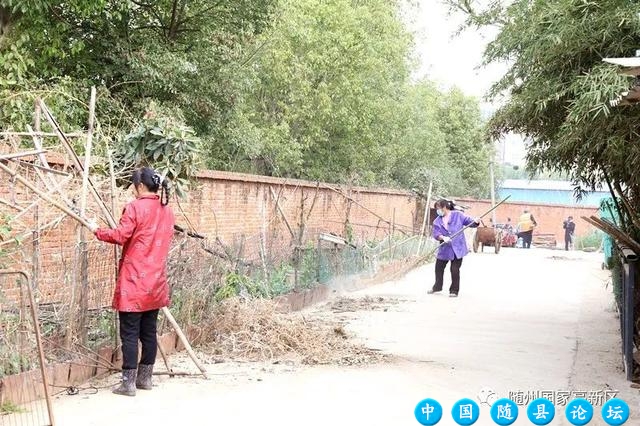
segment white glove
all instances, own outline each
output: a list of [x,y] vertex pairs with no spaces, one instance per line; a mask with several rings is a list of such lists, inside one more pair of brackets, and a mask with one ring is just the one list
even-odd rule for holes
[[481,218],[478,217],[474,219],[474,221],[476,224],[480,224],[481,222]]
[[87,220],[88,224],[88,227],[91,232],[94,233],[99,229],[99,227],[95,218],[91,219],[89,219]]
[[441,240],[443,244],[448,243],[451,241],[451,238],[447,236],[443,236],[442,235]]

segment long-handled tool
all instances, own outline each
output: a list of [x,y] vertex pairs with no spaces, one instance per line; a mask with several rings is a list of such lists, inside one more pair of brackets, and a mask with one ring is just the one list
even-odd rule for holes
[[[440,247],[440,245],[437,245],[425,255],[415,258],[408,260],[407,264],[394,273],[390,274],[386,279],[394,279],[404,274],[408,271],[413,269],[428,261],[433,255]],[[510,197],[509,195],[497,204],[477,218],[481,219],[492,212],[499,206],[508,200]],[[468,228],[474,225],[474,222],[464,227],[450,236],[451,240],[464,232]]]
[[[421,257],[421,261],[430,258],[439,248],[442,244],[446,244],[451,242],[454,238],[461,234],[467,229],[474,226],[477,226],[475,222],[465,226],[461,229],[448,237],[450,238],[448,242],[442,242],[437,246],[432,249],[429,253]],[[481,219],[489,214],[495,210],[499,206],[505,202],[511,197],[510,194],[490,209],[478,217],[478,219]]]

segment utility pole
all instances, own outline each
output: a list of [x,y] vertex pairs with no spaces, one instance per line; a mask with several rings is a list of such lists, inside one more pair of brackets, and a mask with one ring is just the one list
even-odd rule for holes
[[[493,160],[489,162],[490,172],[491,204],[491,208],[495,207],[495,190],[494,169],[494,160]],[[492,219],[494,227],[497,224],[496,219],[496,212],[494,209],[492,212]]]

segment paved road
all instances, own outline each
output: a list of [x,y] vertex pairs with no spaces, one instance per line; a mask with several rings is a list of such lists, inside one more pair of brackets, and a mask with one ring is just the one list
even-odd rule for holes
[[[632,417],[628,424],[640,424],[640,398],[624,379],[621,364],[618,324],[606,272],[600,270],[601,255],[533,249],[529,250],[505,249],[496,256],[489,247],[486,253],[469,255],[463,262],[460,298],[452,299],[444,295],[427,295],[426,290],[432,283],[433,264],[416,270],[400,280],[373,287],[349,296],[380,295],[404,300],[387,311],[363,311],[355,313],[348,329],[369,346],[396,355],[392,363],[367,367],[303,367],[219,364],[210,366],[213,380],[183,379],[163,379],[152,392],[140,392],[136,398],[116,397],[105,390],[96,395],[57,398],[56,405],[58,423],[63,426],[126,425],[214,424],[232,425],[274,424],[279,426],[352,425],[385,426],[418,425],[412,413],[417,402],[430,396],[443,404],[445,414],[439,425],[454,425],[450,412],[453,403],[463,397],[476,398],[481,388],[491,387],[501,398],[518,391],[591,391],[618,390],[631,407]],[[484,407],[477,425],[492,425],[488,407]],[[551,425],[569,425],[560,411]],[[522,407],[516,425],[529,425]],[[597,410],[591,425],[604,425]]]

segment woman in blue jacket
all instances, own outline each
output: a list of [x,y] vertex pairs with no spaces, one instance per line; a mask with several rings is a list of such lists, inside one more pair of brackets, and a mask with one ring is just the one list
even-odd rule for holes
[[443,199],[436,201],[435,207],[437,210],[437,217],[433,223],[433,238],[440,242],[440,246],[437,252],[435,270],[435,284],[427,293],[432,294],[442,291],[443,285],[443,276],[447,263],[451,262],[450,268],[452,281],[449,291],[449,297],[457,297],[459,292],[460,280],[460,269],[463,257],[468,253],[467,245],[464,233],[461,233],[452,238],[452,236],[461,230],[466,226],[477,227],[480,222],[479,218],[472,218],[465,215],[461,211],[454,210],[454,206],[453,202]]

